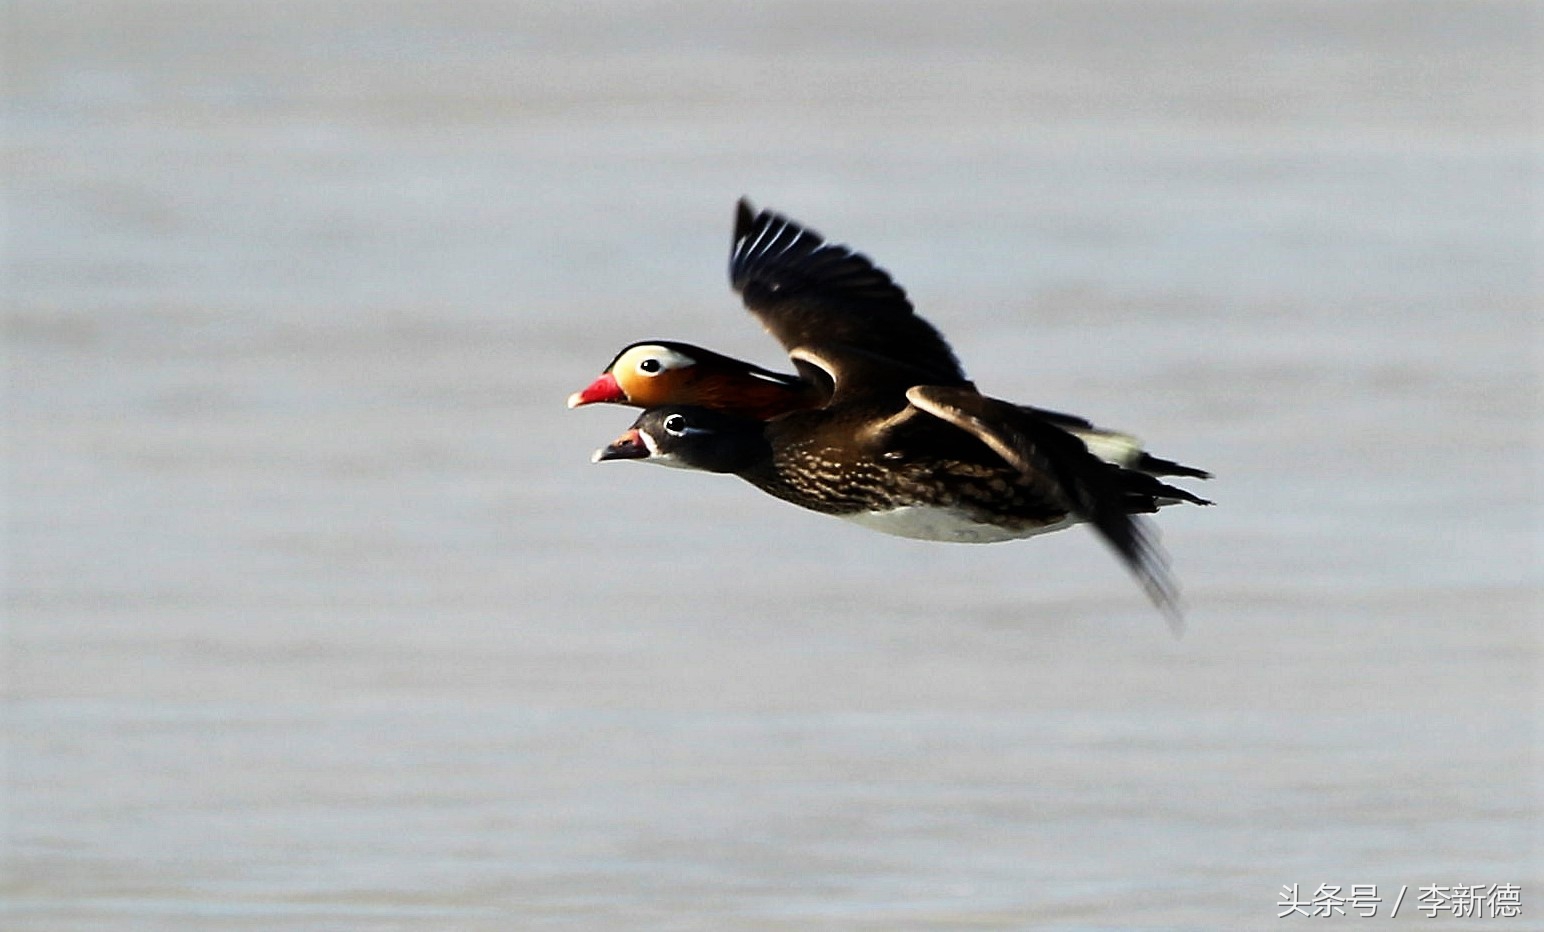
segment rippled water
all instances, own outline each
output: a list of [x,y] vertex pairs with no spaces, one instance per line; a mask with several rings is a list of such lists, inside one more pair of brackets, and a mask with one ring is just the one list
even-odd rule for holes
[[[1539,338],[1529,108],[1531,19],[1524,4],[718,4],[13,3],[8,13],[6,778],[5,929],[1012,928],[1274,928],[1283,885],[1377,884],[1386,898],[1428,884],[1521,883],[1524,916],[1539,915]],[[1177,643],[1116,562],[1082,529],[1017,544],[959,548],[886,538],[769,500],[737,480],[587,460],[632,418],[620,409],[563,410],[563,400],[631,339],[669,336],[780,364],[723,282],[731,205],[744,192],[875,255],[947,334],[985,389],[1142,433],[1158,453],[1214,469],[1216,508],[1166,511],[1161,524],[1190,605],[1190,633]]]

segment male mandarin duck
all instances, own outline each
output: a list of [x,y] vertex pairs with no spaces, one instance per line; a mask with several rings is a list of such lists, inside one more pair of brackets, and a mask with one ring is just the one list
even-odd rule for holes
[[[796,375],[781,373],[680,341],[641,341],[625,347],[589,386],[568,396],[568,407],[574,408],[596,403],[612,403],[647,408],[668,404],[689,404],[766,421],[791,411],[822,406],[829,398],[829,391]],[[1180,476],[1207,479],[1211,473],[1152,455],[1143,449],[1139,439],[1127,433],[1100,428],[1077,415],[1020,404],[1022,411],[1050,422],[1080,438],[1094,454],[1107,461],[1156,476]]]
[[1177,630],[1181,620],[1177,591],[1153,532],[1138,515],[1175,503],[1210,503],[1158,479],[1157,475],[1209,476],[1206,472],[1149,456],[1128,436],[1095,428],[1081,418],[1013,404],[979,394],[939,332],[915,313],[903,290],[866,257],[770,211],[756,212],[739,202],[729,277],[748,308],[785,347],[799,375],[783,375],[686,344],[658,341],[630,345],[590,386],[570,398],[571,407],[605,400],[646,407],[631,429],[595,455],[596,460],[636,459],[739,476],[779,499],[898,536],[950,542],[1005,542],[1087,522],[1112,546]]
[[798,409],[820,406],[827,399],[823,391],[798,376],[776,372],[699,347],[674,341],[645,341],[626,346],[590,385],[568,397],[569,408],[604,402],[647,408],[665,404],[692,404],[763,420]]
[[[566,400],[570,408],[597,403],[613,403],[645,408],[668,404],[688,404],[764,420],[792,411],[821,406],[829,400],[831,389],[819,372],[810,377],[777,372],[703,348],[675,340],[638,341],[623,348],[596,379]],[[828,343],[845,336],[846,345],[914,366],[918,376],[932,375],[930,382],[971,386],[946,342],[929,324],[915,315],[902,289],[865,257],[842,246],[822,242],[820,235],[770,211],[755,212],[743,198],[738,205],[731,270],[732,285],[744,295],[750,269],[735,270],[733,260],[774,226],[782,228],[772,235],[814,240],[832,253],[827,265],[848,259],[840,268],[853,281],[869,281],[872,292],[888,296],[889,306],[862,314],[851,302],[838,313],[824,313],[824,322],[846,326],[845,334],[831,333]],[[1019,405],[1027,414],[1046,420],[1077,436],[1100,458],[1154,475],[1211,478],[1208,472],[1153,456],[1142,449],[1141,440],[1127,433],[1100,428],[1082,417],[1048,409]],[[898,348],[909,341],[916,347]]]

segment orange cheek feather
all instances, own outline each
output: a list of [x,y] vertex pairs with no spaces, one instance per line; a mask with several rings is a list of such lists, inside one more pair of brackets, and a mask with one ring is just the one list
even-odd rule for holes
[[632,405],[645,408],[674,403],[690,403],[679,390],[679,380],[669,373],[663,373],[657,375],[649,376],[629,375],[621,389],[625,394],[625,402]]

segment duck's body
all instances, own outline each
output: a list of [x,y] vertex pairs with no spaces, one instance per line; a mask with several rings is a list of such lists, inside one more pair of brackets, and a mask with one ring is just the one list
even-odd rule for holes
[[[667,405],[691,405],[761,420],[824,406],[830,399],[831,387],[797,374],[781,373],[684,342],[652,339],[625,346],[596,379],[583,389],[568,396],[569,408],[598,403],[613,403],[645,408]],[[1101,428],[1076,415],[1027,405],[1014,405],[1023,415],[1039,418],[1078,437],[1099,459],[1156,476],[1211,477],[1208,472],[1155,456],[1145,450],[1140,439],[1127,433]],[[973,388],[968,381],[950,380],[947,384]]]
[[962,455],[946,456],[922,448],[913,454],[865,449],[849,441],[852,434],[838,421],[794,414],[766,423],[690,406],[666,406],[647,410],[619,440],[595,454],[597,459],[648,459],[669,466],[735,474],[771,495],[810,510],[842,518],[896,536],[951,542],[993,542],[1025,537],[1061,526],[1070,515],[1070,506],[1014,468],[993,459],[988,451],[961,450]]
[[[818,410],[796,412],[765,422],[691,406],[664,406],[646,410],[626,433],[596,454],[595,460],[640,459],[683,468],[734,474],[778,499],[894,536],[954,543],[990,543],[1021,539],[1090,521],[1127,560],[1156,600],[1177,619],[1175,597],[1154,542],[1132,516],[1180,502],[1207,504],[1204,500],[1146,474],[1102,462],[1060,429],[1021,418],[982,441],[915,406],[882,434],[874,434],[872,418],[848,418],[853,412]],[[925,389],[912,393],[921,406],[943,406],[969,397],[955,389]],[[1000,437],[1010,447],[1001,451],[992,448]]]
[[[584,389],[569,395],[569,408],[598,403],[613,403],[645,408],[667,405],[693,405],[761,420],[822,406],[828,399],[828,390],[798,375],[781,373],[683,342],[656,340],[636,342],[624,348],[604,371]],[[1028,405],[1015,405],[1023,414],[1040,418],[1078,437],[1094,454],[1105,461],[1153,475],[1211,478],[1208,472],[1147,453],[1140,439],[1128,433],[1101,428],[1078,416]]]
[[660,341],[627,346],[596,381],[570,398],[571,406],[606,400],[647,406],[632,429],[596,455],[597,459],[639,459],[740,476],[774,497],[893,535],[950,542],[996,542],[1027,537],[1084,522],[1091,524],[1133,570],[1156,603],[1177,623],[1177,598],[1161,551],[1138,516],[1175,502],[1207,503],[1154,477],[1160,475],[1208,476],[1206,472],[1149,456],[1129,435],[1100,430],[1079,417],[1004,402],[978,393],[938,331],[915,314],[902,289],[868,259],[771,212],[756,213],[740,202],[730,268],[732,283],[750,309],[787,350],[799,375],[780,374],[686,344]]
[[1006,464],[986,462],[987,457],[951,456],[924,448],[915,454],[889,457],[845,443],[839,425],[791,414],[766,426],[771,456],[738,474],[770,494],[805,508],[840,517],[888,534],[919,539],[954,542],[994,542],[1026,537],[1060,525],[1070,512],[1070,506],[1047,495],[1047,490]]

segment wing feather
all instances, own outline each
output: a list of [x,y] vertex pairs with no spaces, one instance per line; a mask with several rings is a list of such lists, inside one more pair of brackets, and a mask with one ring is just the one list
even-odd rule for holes
[[968,385],[957,358],[938,330],[916,314],[903,289],[867,257],[843,245],[828,242],[818,233],[772,211],[756,211],[743,198],[738,205],[730,268],[731,283],[749,309],[790,354],[802,348],[830,364],[834,381],[843,382],[842,369],[856,357],[866,366],[878,361],[892,363],[918,373],[912,384]]

